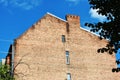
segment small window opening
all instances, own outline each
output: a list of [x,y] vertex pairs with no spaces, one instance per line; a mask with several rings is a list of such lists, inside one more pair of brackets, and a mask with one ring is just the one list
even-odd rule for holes
[[66,42],[65,37],[65,35],[62,35],[62,41],[63,43]]
[[66,64],[69,65],[70,63],[69,52],[70,51],[66,51]]
[[71,80],[71,74],[69,73],[67,73],[67,80]]

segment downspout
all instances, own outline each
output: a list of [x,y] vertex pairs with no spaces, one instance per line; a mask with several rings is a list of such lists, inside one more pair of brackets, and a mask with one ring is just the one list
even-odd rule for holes
[[14,56],[15,54],[14,49],[14,45],[12,43],[12,54],[11,58],[12,56],[11,61],[11,75],[13,78],[14,74]]

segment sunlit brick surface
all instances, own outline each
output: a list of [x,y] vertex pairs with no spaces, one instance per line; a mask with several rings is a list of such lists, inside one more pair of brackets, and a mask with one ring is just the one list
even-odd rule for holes
[[[61,20],[50,14],[47,14],[42,18],[34,25],[24,33],[18,38],[16,39],[15,44],[15,66],[18,65],[15,69],[15,74],[16,80],[66,80],[67,78],[67,73],[71,73],[71,80],[120,80],[120,76],[118,76],[118,73],[112,73],[111,69],[116,67],[115,61],[115,57],[114,55],[102,54],[98,54],[97,51],[98,48],[104,47],[107,42],[108,41],[103,40],[99,40],[97,36],[91,33],[80,28],[80,25],[79,16],[68,15],[66,21]],[[70,53],[70,65],[66,65],[66,56],[65,51],[69,51]],[[65,35],[66,41],[64,44],[62,41],[62,35]]]

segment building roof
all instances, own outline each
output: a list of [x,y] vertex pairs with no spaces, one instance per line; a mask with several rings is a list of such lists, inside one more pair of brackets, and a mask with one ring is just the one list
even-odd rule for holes
[[[44,16],[49,15],[53,17],[62,21],[66,23],[68,21],[66,20],[65,20],[49,12],[48,12],[42,17],[46,17]],[[27,30],[21,35],[17,38],[15,39],[18,39],[24,35],[24,34],[28,32],[28,30],[29,30],[35,26],[36,24],[37,26],[37,24],[42,18],[36,22]],[[78,27],[83,30],[96,36],[100,36],[98,34],[91,32],[88,30],[80,26]]]
[[[53,14],[49,12],[45,13],[49,15],[50,15],[62,21],[67,22],[67,21]],[[80,26],[81,29],[91,33],[97,36],[100,36],[98,34],[91,32],[88,30]]]
[[51,13],[48,12],[46,13],[52,16],[65,22],[67,22],[67,21]]

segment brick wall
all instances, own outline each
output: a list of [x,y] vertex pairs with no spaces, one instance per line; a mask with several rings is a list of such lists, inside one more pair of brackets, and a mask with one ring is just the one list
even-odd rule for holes
[[[97,36],[80,28],[80,20],[79,16],[69,15],[65,16],[67,21],[64,21],[50,14],[47,14],[35,24],[18,38],[15,41],[15,65],[19,64],[15,69],[15,76],[17,80],[66,80],[67,78],[67,73],[71,73],[71,79],[74,80],[119,80],[119,79],[117,75],[119,74],[113,73],[111,72],[112,68],[116,67],[115,60],[115,56],[113,55],[103,54],[99,54],[97,53],[97,49],[101,47],[104,47],[106,42],[108,41],[104,40],[100,41]],[[69,52],[70,65],[66,65],[66,51],[70,51]],[[66,42],[62,43],[62,35],[65,35]]]

